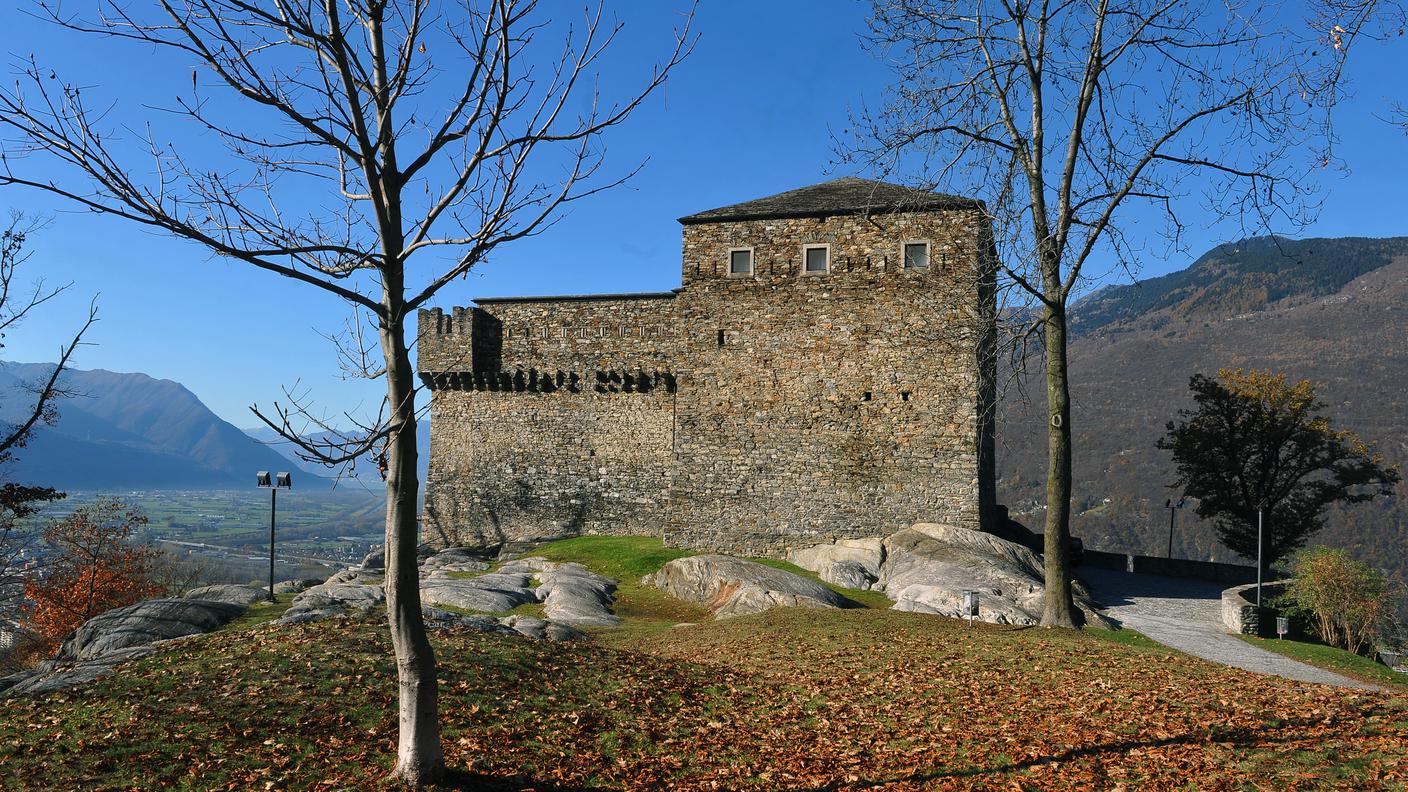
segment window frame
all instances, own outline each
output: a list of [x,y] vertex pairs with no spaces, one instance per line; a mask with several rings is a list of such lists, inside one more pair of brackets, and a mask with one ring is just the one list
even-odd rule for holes
[[[750,278],[755,277],[757,271],[756,258],[754,247],[749,246],[747,247],[732,247],[728,249],[725,265],[725,276],[731,278]],[[732,267],[733,255],[739,252],[747,252],[748,256],[749,270],[745,273],[734,273]]]
[[[831,271],[831,243],[804,243],[801,247],[801,264],[800,271],[802,276],[819,276],[828,275]],[[825,268],[821,270],[809,270],[807,267],[807,252],[814,249],[821,249],[825,251]]]
[[[901,270],[908,272],[930,271],[934,268],[931,241],[926,239],[911,239],[902,241],[900,247],[900,258]],[[925,249],[925,256],[926,264],[922,267],[912,267],[908,265],[906,253],[907,248],[913,245],[923,245]]]

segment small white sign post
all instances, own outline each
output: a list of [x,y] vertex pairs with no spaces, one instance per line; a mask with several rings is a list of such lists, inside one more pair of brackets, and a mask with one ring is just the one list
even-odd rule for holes
[[1278,636],[1278,640],[1284,639],[1284,635],[1289,632],[1289,617],[1276,617],[1276,629]]
[[979,616],[979,597],[977,591],[964,591],[964,612],[967,616],[970,628],[972,627],[974,619]]

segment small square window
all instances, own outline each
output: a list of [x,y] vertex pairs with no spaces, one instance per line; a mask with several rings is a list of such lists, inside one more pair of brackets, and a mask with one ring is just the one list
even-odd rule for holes
[[729,276],[751,276],[753,272],[753,252],[751,248],[731,250],[729,254]]
[[829,271],[829,247],[825,245],[804,247],[804,272],[808,274],[822,274]]
[[927,242],[904,243],[903,249],[904,269],[916,269],[929,267],[929,246]]

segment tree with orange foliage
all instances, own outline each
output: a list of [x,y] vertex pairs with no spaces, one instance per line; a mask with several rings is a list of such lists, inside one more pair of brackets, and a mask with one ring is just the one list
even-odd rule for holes
[[43,532],[43,541],[54,555],[45,576],[26,582],[25,595],[33,604],[25,618],[25,626],[38,637],[44,649],[50,650],[92,616],[163,593],[154,577],[157,549],[132,544],[130,540],[136,528],[147,523],[147,518],[137,509],[116,498],[106,498],[86,507],[78,508],[66,517],[49,521]]
[[1198,516],[1214,520],[1222,544],[1246,558],[1258,557],[1258,512],[1265,514],[1264,553],[1266,568],[1303,546],[1307,538],[1321,528],[1324,508],[1334,502],[1361,502],[1392,493],[1401,473],[1354,432],[1336,428],[1320,413],[1326,405],[1317,398],[1314,382],[1289,383],[1284,374],[1223,369],[1215,380],[1198,373],[1189,382],[1197,408],[1179,410],[1179,420],[1167,423],[1167,434],[1157,442],[1159,448],[1173,452],[1184,496],[1198,499]]

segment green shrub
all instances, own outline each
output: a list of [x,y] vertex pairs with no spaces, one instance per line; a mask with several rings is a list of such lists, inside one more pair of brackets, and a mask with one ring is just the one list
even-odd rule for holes
[[1365,654],[1387,632],[1394,615],[1395,592],[1383,574],[1364,563],[1354,559],[1344,550],[1318,546],[1299,553],[1294,560],[1294,575],[1289,594],[1296,604],[1296,610],[1305,615],[1325,644],[1343,648],[1356,654]]

